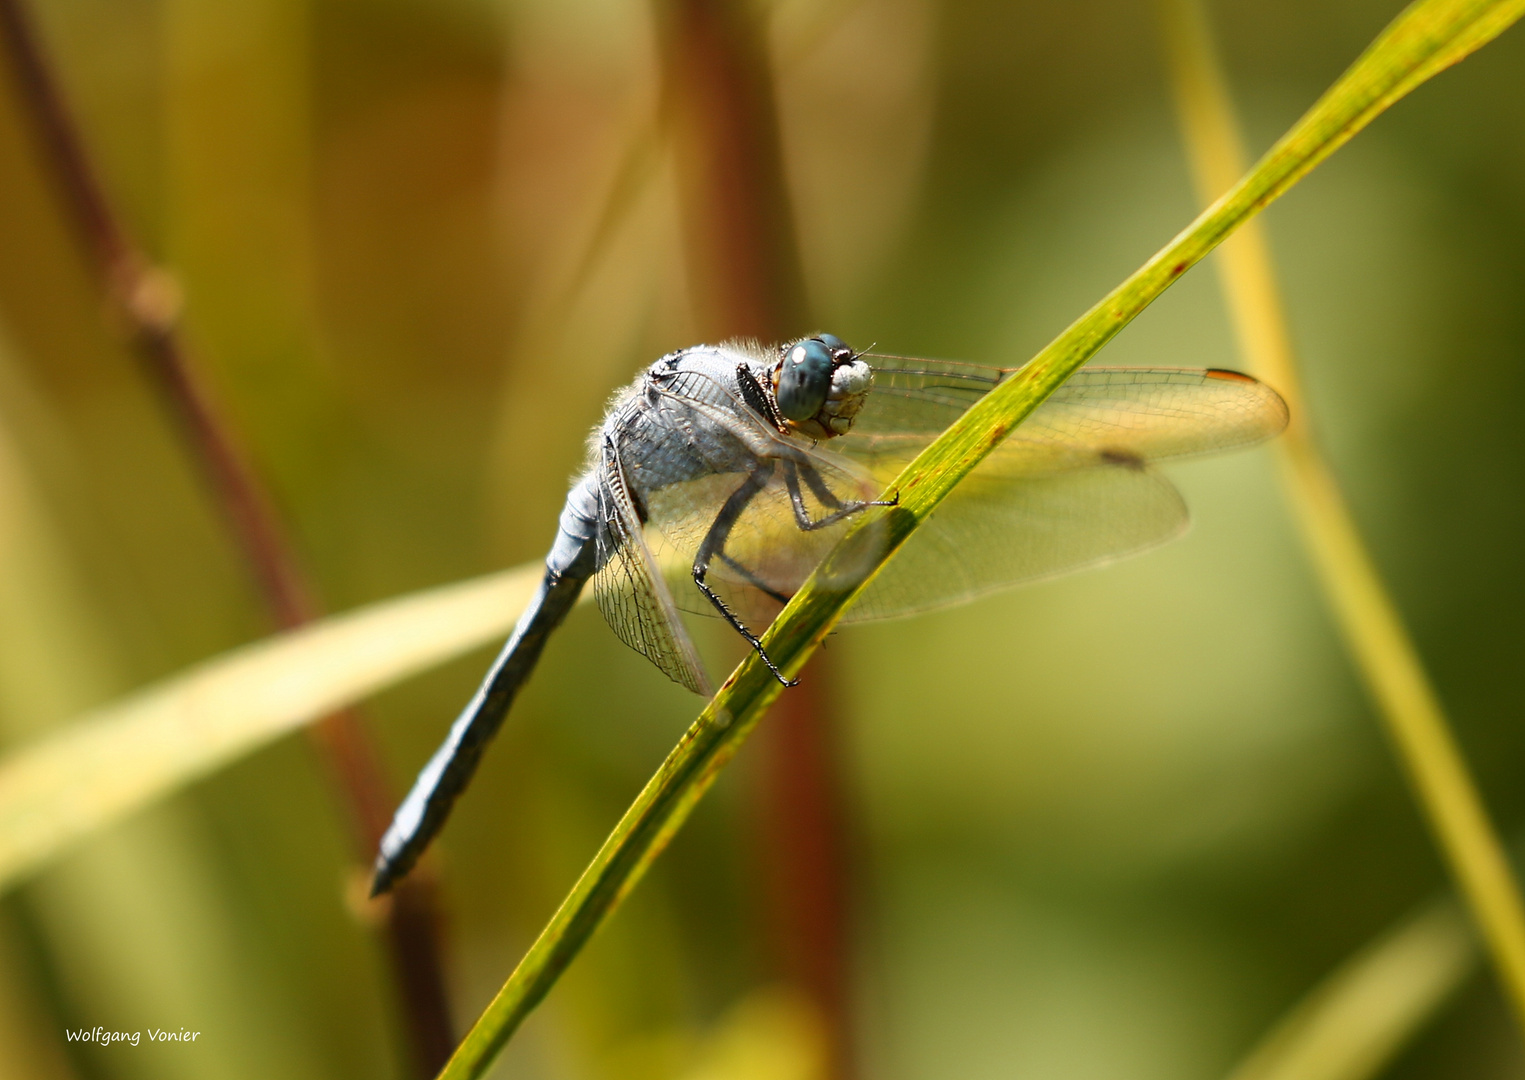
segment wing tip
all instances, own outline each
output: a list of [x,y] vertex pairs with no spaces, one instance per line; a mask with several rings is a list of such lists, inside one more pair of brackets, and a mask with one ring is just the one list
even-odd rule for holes
[[1229,369],[1209,368],[1203,372],[1205,378],[1241,384],[1258,388],[1269,398],[1274,407],[1274,417],[1266,426],[1264,433],[1256,437],[1253,441],[1273,437],[1285,430],[1290,421],[1290,408],[1285,399],[1274,387],[1260,379],[1248,374]]

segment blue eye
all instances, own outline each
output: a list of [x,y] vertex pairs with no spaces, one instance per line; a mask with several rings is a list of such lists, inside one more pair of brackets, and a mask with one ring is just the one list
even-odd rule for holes
[[840,354],[851,354],[851,349],[839,338],[831,334],[824,333],[816,335],[816,339],[826,346],[829,353],[834,357]]
[[783,359],[777,382],[776,398],[780,413],[789,420],[806,421],[814,417],[826,401],[831,383],[832,363],[831,344],[823,340],[827,335],[821,337],[803,340],[790,348]]

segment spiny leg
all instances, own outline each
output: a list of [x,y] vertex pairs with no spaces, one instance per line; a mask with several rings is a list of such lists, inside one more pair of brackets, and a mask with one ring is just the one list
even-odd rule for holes
[[720,557],[730,565],[736,564],[722,553],[726,540],[746,508],[771,478],[772,470],[770,466],[753,471],[725,502],[696,554],[693,566],[693,578],[696,585],[717,610],[743,638],[749,642],[778,681],[787,687],[795,686],[799,682],[785,677],[767,654],[759,638],[749,630],[705,581],[711,558]]
[[[853,500],[843,502],[830,489],[814,467],[807,462],[796,462],[786,459],[783,464],[786,485],[797,524],[802,531],[812,531],[832,525],[871,506],[892,506],[898,504],[898,499],[873,501]],[[833,511],[818,519],[811,519],[799,486],[800,475],[823,506]]]

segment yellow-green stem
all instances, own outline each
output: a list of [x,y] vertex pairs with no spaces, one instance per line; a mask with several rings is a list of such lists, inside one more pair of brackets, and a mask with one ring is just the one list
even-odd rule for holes
[[[1334,477],[1314,439],[1269,248],[1259,222],[1250,222],[1222,248],[1218,265],[1239,344],[1251,371],[1280,389],[1291,407],[1292,423],[1276,446],[1283,489],[1339,629],[1406,771],[1422,809],[1480,929],[1521,1026],[1525,1029],[1525,909],[1502,844],[1493,828],[1414,645],[1370,555]],[[1180,114],[1198,190],[1205,202],[1232,185],[1243,169],[1242,142],[1200,0],[1163,0]],[[1429,74],[1454,61],[1452,48],[1423,67]]]
[[1426,903],[1339,966],[1297,1003],[1235,1067],[1226,1080],[1369,1080],[1380,1073],[1439,1006],[1449,999],[1477,966],[1480,952],[1471,921],[1457,902],[1449,897]]

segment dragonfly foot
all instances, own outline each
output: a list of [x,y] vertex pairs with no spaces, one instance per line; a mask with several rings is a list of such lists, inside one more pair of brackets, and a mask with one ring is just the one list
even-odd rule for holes
[[798,679],[790,680],[784,675],[768,655],[759,638],[749,630],[705,581],[705,568],[697,564],[693,577],[697,586],[735,630],[749,643],[776,679],[787,689],[798,685]]
[[759,644],[754,645],[758,654],[774,676],[784,688],[791,688],[799,686],[799,678],[790,679],[786,678]]

